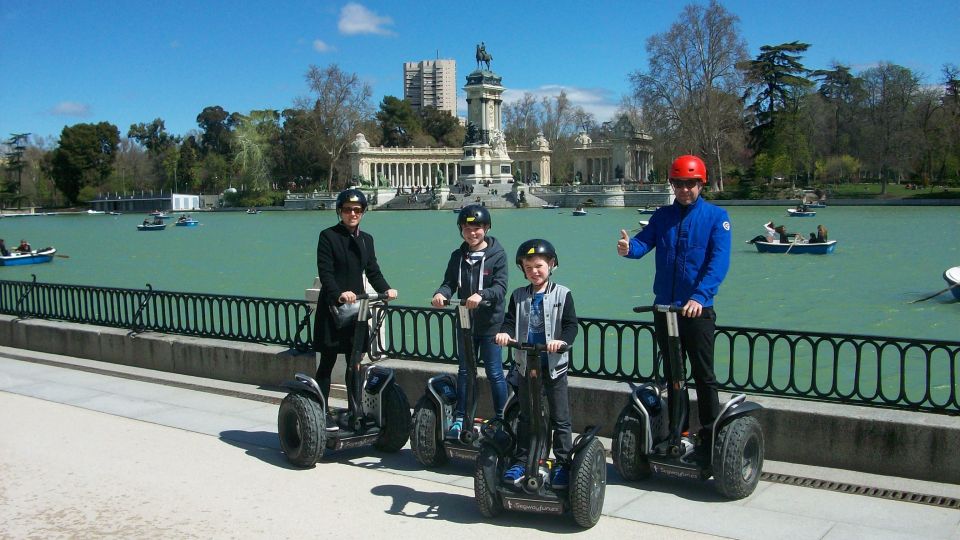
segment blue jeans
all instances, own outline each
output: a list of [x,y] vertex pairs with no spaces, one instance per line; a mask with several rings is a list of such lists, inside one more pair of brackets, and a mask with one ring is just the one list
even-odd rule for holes
[[[507,389],[503,371],[501,347],[494,342],[494,335],[488,336],[473,336],[471,340],[478,364],[482,360],[491,390],[491,395],[495,414],[502,417],[507,396]],[[464,417],[466,411],[468,371],[465,365],[463,352],[460,345],[462,342],[458,339],[458,351],[459,365],[457,385],[457,397],[458,397],[455,417]]]

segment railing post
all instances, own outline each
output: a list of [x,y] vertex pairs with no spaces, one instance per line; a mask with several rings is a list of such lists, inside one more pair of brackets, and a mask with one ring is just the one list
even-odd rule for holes
[[35,288],[37,281],[36,275],[31,273],[32,280],[26,288],[22,295],[18,299],[16,305],[16,309],[18,314],[18,318],[22,319],[27,317],[24,316],[25,311],[23,307],[24,302],[29,294],[32,293]]
[[147,289],[147,293],[134,315],[131,330],[135,333],[139,333],[145,329],[145,325],[141,322],[142,316],[142,312],[153,296],[153,290],[151,285],[148,282],[146,285]]

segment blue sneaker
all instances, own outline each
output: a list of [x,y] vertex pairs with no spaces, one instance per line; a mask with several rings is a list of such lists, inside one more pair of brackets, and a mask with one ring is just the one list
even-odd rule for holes
[[513,484],[514,485],[519,485],[524,477],[525,471],[525,466],[519,463],[514,465],[507,470],[504,475],[504,480]]
[[457,419],[453,424],[450,429],[447,433],[446,437],[450,439],[459,439],[463,427],[462,423],[462,419]]
[[569,468],[564,465],[557,465],[553,470],[550,483],[552,488],[557,489],[567,489],[569,482]]

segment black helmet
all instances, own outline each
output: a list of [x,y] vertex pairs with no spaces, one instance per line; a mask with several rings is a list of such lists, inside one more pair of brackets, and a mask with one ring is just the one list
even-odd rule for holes
[[336,200],[336,210],[340,211],[344,204],[348,202],[354,202],[359,203],[363,211],[366,211],[367,207],[367,200],[363,192],[355,188],[350,188],[339,193]]
[[516,263],[521,270],[523,269],[522,263],[523,259],[531,255],[541,255],[554,260],[554,267],[559,267],[559,261],[555,248],[549,241],[542,239],[532,239],[524,242],[519,247],[516,254]]
[[484,206],[477,204],[472,204],[460,209],[457,220],[458,228],[462,231],[463,226],[468,225],[474,225],[492,227],[492,222],[490,213]]

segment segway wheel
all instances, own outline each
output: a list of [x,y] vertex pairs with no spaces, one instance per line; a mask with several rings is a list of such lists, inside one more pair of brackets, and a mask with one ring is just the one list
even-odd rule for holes
[[474,479],[474,485],[475,499],[482,515],[489,518],[495,517],[503,513],[503,503],[497,490],[497,486],[503,473],[499,455],[492,449],[485,446],[481,451],[476,461]]
[[405,394],[400,386],[393,381],[383,392],[384,422],[379,436],[374,445],[378,450],[389,452],[398,452],[407,442],[410,435],[411,418],[409,403]]
[[648,459],[643,450],[644,434],[643,421],[635,416],[632,408],[628,406],[621,413],[616,423],[612,444],[612,452],[613,462],[615,467],[623,479],[630,481],[642,480],[650,477],[652,473]]
[[580,526],[586,528],[593,527],[598,521],[602,512],[607,480],[605,451],[601,442],[594,438],[586,447],[579,451],[575,457],[571,471],[570,500],[571,509],[575,522]]
[[429,397],[423,395],[415,406],[410,433],[411,448],[415,457],[420,464],[426,467],[434,467],[442,465],[447,462],[447,456],[442,445],[442,437],[439,426],[439,416],[434,403]]
[[278,417],[278,433],[282,449],[291,463],[297,466],[306,468],[313,467],[322,457],[325,450],[326,434],[325,415],[323,409],[318,401],[304,394],[296,393],[290,393],[281,402]]
[[718,492],[731,499],[740,499],[748,496],[755,490],[761,475],[764,456],[764,442],[763,435],[759,422],[753,416],[741,416],[723,426],[717,435],[714,451],[713,470]]

